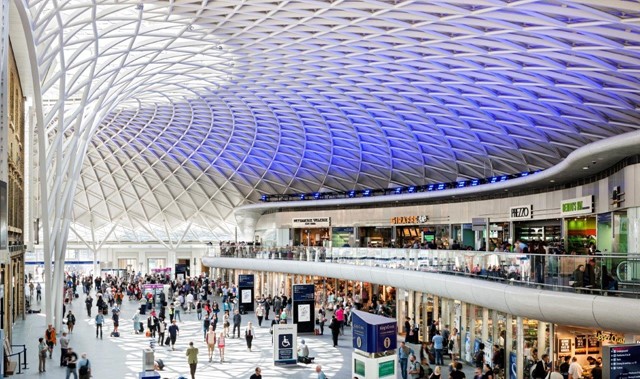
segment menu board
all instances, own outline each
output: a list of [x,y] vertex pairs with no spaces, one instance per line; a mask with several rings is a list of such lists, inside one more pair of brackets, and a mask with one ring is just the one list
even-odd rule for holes
[[587,336],[583,335],[579,335],[575,337],[575,354],[578,355],[587,354]]
[[566,354],[571,353],[571,339],[560,339],[559,342],[559,353],[562,354]]
[[587,350],[588,354],[600,354],[600,341],[599,341],[597,336],[595,335],[589,335],[587,341]]
[[603,349],[603,376],[604,379],[640,379],[640,345],[617,345],[615,346],[604,346]]

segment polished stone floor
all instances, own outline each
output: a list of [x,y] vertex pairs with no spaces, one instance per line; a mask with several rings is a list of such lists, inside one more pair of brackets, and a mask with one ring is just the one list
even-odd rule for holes
[[[256,328],[256,336],[253,342],[253,351],[249,352],[244,339],[227,339],[224,363],[215,362],[209,364],[201,322],[194,313],[185,315],[182,311],[182,321],[177,323],[180,329],[175,351],[166,347],[155,345],[155,356],[162,359],[166,365],[163,371],[159,372],[162,378],[173,379],[182,376],[190,378],[185,352],[191,340],[200,349],[199,362],[196,374],[197,379],[249,378],[256,366],[261,367],[263,378],[316,378],[315,369],[316,364],[320,364],[329,378],[351,378],[351,328],[345,328],[345,336],[340,336],[338,349],[333,347],[329,330],[325,327],[325,334],[317,336],[311,335],[298,336],[305,339],[315,361],[313,365],[274,366],[271,338],[268,325],[265,321],[262,328],[257,328],[257,320],[252,313],[242,316],[243,331],[247,322],[251,320]],[[84,304],[84,295],[70,305],[78,320],[70,339],[70,345],[78,354],[86,352],[91,362],[94,379],[136,379],[142,368],[142,350],[149,348],[149,338],[133,333],[132,317],[137,309],[137,303],[125,300],[122,307],[120,324],[121,338],[108,337],[114,327],[109,314],[104,330],[104,336],[102,340],[95,338],[95,324],[93,318],[88,318]],[[39,374],[37,352],[38,338],[44,335],[46,327],[45,314],[27,314],[25,321],[19,320],[14,326],[14,344],[26,344],[28,349],[28,358],[29,368],[17,377],[52,379],[65,378],[66,369],[59,366],[60,356],[59,344],[54,351],[53,359],[47,359],[46,373]],[[470,379],[471,369],[467,367],[465,371]],[[220,332],[221,322],[217,324]],[[92,314],[95,316],[95,306]],[[35,303],[34,308],[40,307]]]
[[[201,379],[249,378],[256,366],[262,367],[263,378],[306,378],[315,377],[315,365],[274,366],[271,338],[267,322],[263,322],[263,328],[257,328],[257,320],[252,313],[242,316],[243,331],[247,321],[252,321],[256,329],[256,336],[253,342],[253,351],[249,353],[244,339],[227,339],[224,363],[214,362],[209,364],[201,323],[195,313],[187,314],[181,313],[182,321],[178,323],[180,331],[174,352],[169,348],[156,345],[155,356],[163,360],[166,366],[160,373],[162,378],[176,378],[181,375],[190,378],[185,352],[191,340],[200,350],[199,362],[195,378]],[[93,378],[98,379],[108,378],[119,379],[138,378],[138,373],[142,368],[142,351],[149,347],[149,338],[133,333],[132,318],[136,310],[136,303],[125,300],[122,307],[120,327],[121,337],[117,338],[108,337],[114,327],[109,316],[104,331],[104,336],[102,340],[95,338],[95,324],[93,318],[88,318],[83,301],[85,297],[81,296],[70,306],[77,318],[77,323],[72,334],[70,346],[78,353],[87,352],[92,366]],[[37,353],[38,338],[44,335],[46,324],[44,314],[28,314],[25,321],[19,320],[14,327],[14,344],[27,344],[29,368],[17,377],[56,379],[65,378],[66,369],[59,366],[60,355],[59,344],[54,351],[53,359],[47,359],[46,372],[39,375]],[[298,338],[304,338],[316,363],[321,365],[329,378],[350,378],[351,335],[349,328],[345,328],[345,336],[340,336],[339,348],[333,348],[329,333],[321,336],[305,335]],[[221,323],[217,325],[220,332]]]

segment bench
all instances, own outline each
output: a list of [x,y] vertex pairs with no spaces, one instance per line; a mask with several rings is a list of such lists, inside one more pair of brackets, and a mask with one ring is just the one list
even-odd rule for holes
[[[16,374],[16,367],[18,371],[17,374],[21,374],[23,369],[27,369],[26,354],[26,345],[11,345],[6,337],[3,343],[4,351],[4,365],[5,369],[3,375],[5,377]],[[21,350],[17,352],[13,352],[14,347],[20,348]],[[15,356],[19,357],[17,361],[10,359]]]

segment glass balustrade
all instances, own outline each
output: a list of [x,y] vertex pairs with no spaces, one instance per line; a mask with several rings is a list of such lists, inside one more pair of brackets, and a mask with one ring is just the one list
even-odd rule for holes
[[215,246],[208,251],[212,257],[228,257],[284,260],[362,265],[376,267],[410,270],[452,275],[458,275],[481,280],[487,280],[557,291],[569,291],[588,294],[631,297],[640,298],[640,254],[577,255],[527,254],[507,252],[492,252],[461,250],[435,250],[388,248],[349,248],[297,247],[265,248],[242,246]]

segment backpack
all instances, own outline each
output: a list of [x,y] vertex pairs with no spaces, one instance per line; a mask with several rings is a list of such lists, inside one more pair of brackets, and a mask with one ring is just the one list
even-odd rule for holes
[[80,375],[84,375],[88,374],[89,370],[89,360],[87,360],[87,363],[79,368],[79,373]]

